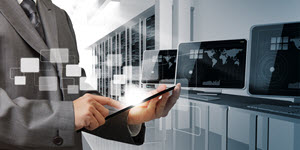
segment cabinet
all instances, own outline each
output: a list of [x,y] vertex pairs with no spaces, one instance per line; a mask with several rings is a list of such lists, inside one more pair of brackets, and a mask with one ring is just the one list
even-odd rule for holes
[[207,103],[180,98],[178,103],[174,109],[172,115],[174,119],[172,124],[173,126],[173,149],[176,150],[188,149],[189,150],[226,150],[227,128],[227,116],[228,108],[227,106],[215,105]]
[[300,121],[296,119],[291,119],[287,117],[279,116],[275,115],[240,109],[230,108],[228,114],[228,150],[300,150],[300,145],[299,141],[300,137]]
[[173,144],[172,146],[174,150],[181,150],[185,149],[192,150],[208,150],[208,105],[203,104],[201,103],[195,102],[182,98],[180,98],[178,103],[176,105],[172,113],[173,119],[172,127],[173,131]]
[[226,150],[227,146],[227,121],[228,107],[226,106],[222,106],[210,105],[209,108],[209,120],[208,125],[209,123],[208,141],[208,146],[209,150]]
[[299,150],[300,148],[300,124],[298,120],[298,123],[282,120],[270,118],[269,121],[269,150]]
[[269,127],[269,118],[264,116],[257,116],[257,125],[256,140],[256,144],[257,150],[268,150],[268,143]]
[[256,133],[256,115],[254,114],[244,112],[232,109],[229,109],[228,114],[228,133],[227,146],[228,150],[255,150]]

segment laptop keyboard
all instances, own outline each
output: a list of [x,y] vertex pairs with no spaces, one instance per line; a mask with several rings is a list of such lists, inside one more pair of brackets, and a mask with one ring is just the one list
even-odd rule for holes
[[284,114],[296,116],[300,117],[300,108],[291,107],[287,106],[281,106],[266,104],[258,104],[254,105],[250,105],[246,107],[249,108],[259,110],[271,112]]

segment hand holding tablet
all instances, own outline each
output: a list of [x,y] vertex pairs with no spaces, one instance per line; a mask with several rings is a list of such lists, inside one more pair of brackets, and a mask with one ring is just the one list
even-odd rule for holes
[[[146,102],[150,100],[158,97],[174,89],[176,87],[174,86],[171,87],[166,89],[153,95],[146,98],[142,101],[139,103],[141,104]],[[113,117],[121,113],[134,107],[134,105],[131,105],[114,113],[106,117],[105,120],[109,120],[108,119]]]
[[[182,85],[178,84],[177,85],[166,89],[166,85],[161,85],[155,90],[154,90],[150,93],[153,95],[143,100],[140,105],[136,106],[132,105],[122,109],[106,117],[105,120],[108,120],[119,114],[128,110],[129,110],[128,119],[128,124],[140,124],[157,118],[164,117],[168,114],[169,110],[173,107],[179,97],[180,93],[181,86]],[[86,130],[87,129],[83,128],[79,130],[78,131],[78,132]],[[173,90],[171,97],[169,91],[170,91]]]
[[[174,87],[172,87],[168,89],[166,89],[166,85],[160,85],[157,89],[152,91],[151,93],[154,94],[150,99],[152,100],[150,101],[144,102],[144,103],[138,106],[131,108],[128,115],[128,124],[134,125],[143,123],[158,118],[167,116],[167,115],[170,110],[175,104],[178,98],[179,98],[181,85],[179,84],[178,84]],[[173,88],[172,94],[171,96],[169,92],[167,92],[172,90]]]

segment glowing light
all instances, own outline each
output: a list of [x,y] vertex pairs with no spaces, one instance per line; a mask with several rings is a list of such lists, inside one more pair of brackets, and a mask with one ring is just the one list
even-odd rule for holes
[[132,85],[129,85],[126,91],[125,92],[125,98],[123,102],[124,104],[129,106],[130,105],[136,105],[140,103],[146,98],[147,98],[149,95],[150,97],[149,92],[148,92],[144,89],[136,87]]

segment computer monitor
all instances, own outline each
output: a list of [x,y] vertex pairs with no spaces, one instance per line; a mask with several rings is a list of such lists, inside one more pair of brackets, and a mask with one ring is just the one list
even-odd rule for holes
[[177,83],[181,83],[182,87],[187,87],[194,90],[205,88],[223,89],[224,88],[243,89],[245,86],[245,79],[246,57],[246,53],[247,41],[244,39],[238,39],[236,40],[213,41],[199,42],[195,42],[183,43],[179,44],[178,53],[176,81]]
[[257,95],[266,95],[289,96],[300,96],[300,28],[300,22],[296,23],[283,23],[279,24],[259,25],[253,27],[251,31],[251,54],[250,71],[249,90],[250,94]]
[[168,50],[147,50],[144,52],[144,56],[142,70],[142,83],[147,84],[174,84],[175,80],[176,62],[177,50],[175,49],[172,49]]

